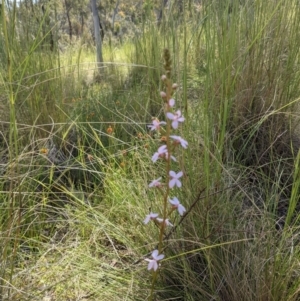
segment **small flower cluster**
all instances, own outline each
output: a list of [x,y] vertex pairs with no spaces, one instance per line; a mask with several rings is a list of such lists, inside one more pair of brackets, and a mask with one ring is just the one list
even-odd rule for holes
[[[170,198],[171,189],[176,188],[181,188],[182,186],[181,178],[183,177],[183,171],[178,171],[178,172],[171,170],[171,161],[177,161],[173,154],[175,149],[179,146],[185,149],[188,147],[188,142],[178,135],[171,135],[171,132],[177,130],[180,124],[184,122],[185,120],[180,110],[174,111],[175,101],[172,97],[173,92],[177,89],[177,84],[171,84],[170,80],[163,74],[162,79],[166,87],[166,92],[162,91],[160,94],[165,103],[165,114],[167,122],[158,120],[157,118],[153,119],[152,124],[148,126],[151,131],[164,132],[163,146],[162,144],[153,155],[151,159],[154,164],[159,160],[164,160],[167,165],[167,172],[166,176],[168,180],[168,183],[162,183],[162,177],[155,179],[149,184],[149,188],[159,188],[163,194],[164,205],[163,203],[162,217],[159,217],[159,214],[151,211],[145,218],[143,222],[147,224],[152,221],[159,226],[160,231],[158,249],[155,249],[152,253],[152,259],[146,259],[148,262],[148,270],[158,271],[157,270],[159,266],[159,261],[164,258],[164,254],[159,254],[162,249],[162,243],[163,235],[166,226],[173,226],[169,219],[169,217],[173,211],[177,210],[180,216],[184,215],[186,209],[180,202],[177,197]],[[167,203],[169,203],[170,209],[167,209]]]

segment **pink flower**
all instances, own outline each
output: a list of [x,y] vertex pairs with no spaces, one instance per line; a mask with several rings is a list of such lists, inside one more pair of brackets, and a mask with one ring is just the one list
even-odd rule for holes
[[161,253],[160,256],[158,250],[154,250],[152,253],[152,259],[144,259],[149,262],[148,265],[148,270],[154,269],[152,270],[156,271],[158,268],[158,261],[162,260],[164,257],[163,253],[162,255]]
[[167,112],[166,115],[168,119],[172,120],[172,125],[173,129],[177,129],[179,124],[179,122],[184,122],[185,118],[182,116],[181,115],[181,111],[179,110],[174,114],[170,112]]
[[163,121],[159,121],[158,119],[153,119],[152,124],[153,125],[148,125],[148,126],[150,129],[150,131],[159,130],[161,125],[165,125],[167,123]]
[[160,181],[162,178],[161,177],[159,178],[154,180],[149,184],[149,188],[156,187],[160,187],[162,185]]
[[169,187],[172,188],[175,186],[179,187],[179,189],[182,185],[179,179],[180,178],[183,176],[183,172],[181,170],[180,172],[176,174],[174,171],[170,171],[169,174],[169,175],[171,178],[171,180],[169,182]]
[[182,147],[186,149],[188,144],[188,142],[179,136],[174,135],[170,135],[171,138],[175,140],[176,143],[181,144]]
[[171,204],[173,208],[177,209],[180,215],[182,216],[186,210],[185,208],[179,201],[175,196],[174,198],[169,200],[169,201]]
[[165,226],[173,226],[173,224],[168,220],[170,219],[165,219],[165,220],[161,218],[157,218],[156,220],[160,223],[163,223],[164,221]]
[[151,213],[147,215],[143,222],[144,224],[148,224],[150,220],[153,220],[157,219],[158,215],[159,214],[155,213],[149,212]]
[[163,145],[159,147],[157,152],[153,155],[151,160],[152,160],[154,164],[160,157],[164,157],[166,155],[167,151],[167,145]]

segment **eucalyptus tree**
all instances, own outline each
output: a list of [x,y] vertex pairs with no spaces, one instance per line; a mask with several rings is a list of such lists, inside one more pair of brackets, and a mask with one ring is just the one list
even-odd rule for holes
[[97,8],[96,1],[97,0],[90,0],[93,18],[94,29],[96,45],[96,55],[98,67],[100,67],[102,62],[103,62],[102,45],[102,39],[100,31],[100,20]]

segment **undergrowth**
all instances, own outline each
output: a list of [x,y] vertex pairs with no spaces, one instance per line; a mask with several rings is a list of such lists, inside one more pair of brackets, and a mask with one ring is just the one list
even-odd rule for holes
[[[151,283],[145,259],[156,246],[151,242],[157,230],[154,226],[145,228],[141,221],[158,203],[158,193],[148,189],[148,181],[156,175],[150,159],[160,140],[147,129],[152,117],[164,118],[160,96],[162,67],[161,49],[168,48],[171,54],[175,81],[179,83],[175,98],[187,121],[180,133],[189,143],[189,149],[180,155],[179,164],[185,175],[179,197],[186,204],[187,214],[172,221],[175,226],[170,232],[157,288],[157,300],[263,300],[299,300],[300,289],[299,278],[299,149],[300,145],[299,118],[299,10],[298,1],[268,1],[205,1],[191,13],[185,5],[184,16],[172,19],[172,5],[164,17],[164,26],[158,27],[150,17],[137,37],[114,48],[104,44],[105,76],[100,82],[95,79],[91,51],[82,47],[61,52],[42,48],[42,40],[21,39],[16,35],[8,35],[13,29],[12,15],[1,20],[0,50],[1,62],[0,90],[1,125],[0,146],[0,300],[147,300]],[[2,16],[10,13],[2,5]]]

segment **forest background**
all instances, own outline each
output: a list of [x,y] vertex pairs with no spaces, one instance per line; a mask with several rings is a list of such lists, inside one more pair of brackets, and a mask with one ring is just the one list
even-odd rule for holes
[[162,53],[165,48],[170,50],[172,62],[172,80],[178,84],[174,97],[185,118],[185,122],[178,132],[189,142],[188,149],[177,154],[177,162],[184,173],[183,187],[177,194],[187,211],[183,217],[174,219],[165,240],[166,259],[161,262],[155,296],[156,300],[281,301],[300,300],[299,232],[300,158],[299,106],[300,80],[299,50],[300,46],[299,0],[143,0],[92,0],[2,1],[0,12],[0,275],[0,300],[41,300],[45,301],[90,300],[148,300],[152,277],[145,260],[157,244],[157,226],[143,224],[144,217],[160,205],[160,192],[147,186],[165,167],[151,162],[151,157],[165,138],[148,130],[153,118],[164,119],[161,76],[165,73]]

